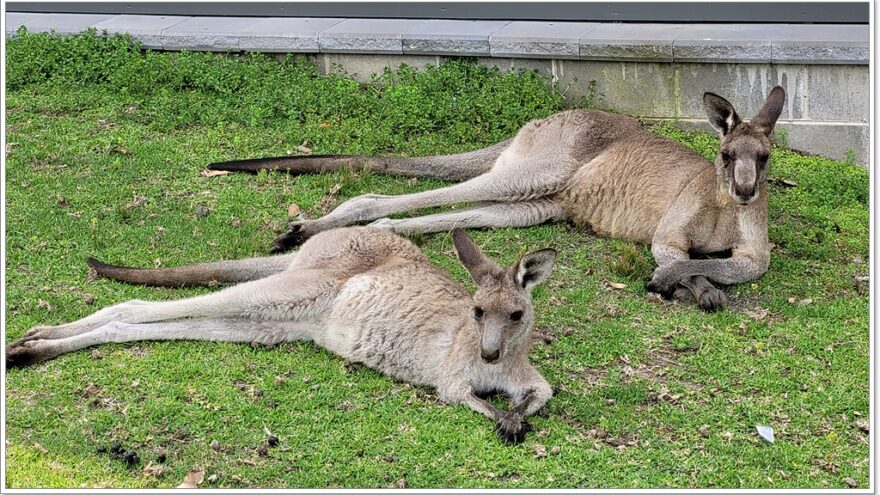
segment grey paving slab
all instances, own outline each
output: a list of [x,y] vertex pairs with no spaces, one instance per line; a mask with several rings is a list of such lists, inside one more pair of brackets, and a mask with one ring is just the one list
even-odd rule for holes
[[587,34],[598,27],[599,23],[551,22],[515,21],[497,31],[490,36],[490,50],[492,56],[505,57],[576,59],[580,56],[579,40]]
[[320,52],[337,53],[396,54],[402,54],[402,35],[425,21],[421,20],[399,19],[348,19],[322,31],[319,35]]
[[579,41],[580,49],[580,58],[590,60],[618,60],[656,62],[673,60],[673,41],[677,33],[682,29],[682,25],[676,24],[617,24],[602,24],[582,37]]
[[114,15],[96,14],[49,14],[25,22],[24,25],[29,31],[38,32],[47,32],[53,30],[58,33],[63,34],[72,34],[80,32],[101,22],[114,17]]
[[426,20],[403,35],[402,40],[403,52],[417,54],[488,56],[490,53],[489,36],[509,24],[509,21],[475,21],[453,20]]
[[673,57],[676,62],[734,62],[769,63],[771,58],[771,38],[785,25],[773,24],[762,25],[752,24],[686,24],[677,33],[673,42]]
[[28,13],[9,12],[5,14],[5,32],[7,37],[14,34],[20,26],[21,26],[26,22],[33,20],[41,16],[50,14]]
[[241,33],[262,20],[261,18],[239,17],[194,17],[188,20],[163,30],[164,43],[163,48],[169,50],[216,51],[239,50]]
[[771,62],[776,63],[851,64],[869,64],[870,31],[868,25],[786,25],[771,38]]
[[139,40],[144,48],[163,48],[164,42],[163,30],[191,19],[191,17],[183,16],[130,15],[118,15],[98,23],[94,27],[100,31],[105,30],[109,33],[126,33],[131,35],[133,39]]
[[342,18],[267,18],[247,28],[240,33],[240,48],[244,50],[266,52],[315,53],[319,52],[318,33],[346,20]]

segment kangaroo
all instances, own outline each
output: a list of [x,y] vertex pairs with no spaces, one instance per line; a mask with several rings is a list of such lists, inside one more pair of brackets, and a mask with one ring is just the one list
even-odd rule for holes
[[[34,328],[6,350],[6,367],[24,366],[97,344],[149,340],[197,340],[273,344],[307,339],[350,361],[360,363],[411,384],[433,387],[441,400],[452,405],[462,403],[495,421],[497,433],[506,444],[522,442],[528,427],[523,418],[539,410],[553,396],[550,385],[528,359],[534,315],[530,291],[552,271],[557,252],[549,248],[527,254],[507,268],[490,260],[462,230],[453,231],[454,249],[478,288],[473,296],[432,263],[412,243],[388,231],[367,227],[351,227],[327,231],[313,237],[297,252],[284,255],[155,270],[111,266],[90,258],[89,263],[99,275],[129,282],[156,285],[240,283],[211,294],[173,301],[130,301],[105,308],[80,320],[59,326]],[[494,391],[501,391],[511,399],[511,410],[501,410],[477,395]]]
[[[771,133],[784,105],[785,91],[777,86],[770,91],[762,107],[749,123],[743,122],[727,99],[705,92],[702,103],[712,126],[719,132],[721,140],[714,164],[680,144],[645,131],[634,118],[596,110],[569,110],[527,123],[514,138],[480,150],[455,155],[420,157],[309,156],[252,159],[210,164],[209,169],[254,172],[264,169],[300,174],[357,167],[390,174],[464,182],[444,188],[400,196],[364,195],[350,199],[322,218],[291,223],[289,231],[276,238],[271,251],[282,252],[323,230],[373,220],[371,225],[404,234],[445,231],[453,227],[478,228],[530,226],[552,221],[570,221],[602,235],[650,245],[657,267],[645,287],[669,299],[680,285],[690,290],[703,310],[714,311],[723,308],[728,298],[712,282],[727,285],[755,279],[765,273],[769,264],[767,181]],[[391,219],[386,216],[408,210],[477,201],[476,207],[412,218]],[[690,254],[697,256],[728,251],[726,259],[690,259]]]

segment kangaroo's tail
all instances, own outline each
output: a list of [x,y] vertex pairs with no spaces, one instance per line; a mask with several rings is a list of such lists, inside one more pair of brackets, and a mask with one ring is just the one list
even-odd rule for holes
[[197,286],[201,285],[210,286],[243,282],[262,278],[282,271],[290,265],[297,253],[292,253],[285,255],[204,263],[181,267],[154,269],[133,268],[106,264],[92,257],[88,258],[87,263],[99,276],[128,283],[167,287]]
[[475,177],[489,170],[503,150],[508,147],[512,140],[507,140],[483,149],[458,154],[423,157],[377,157],[333,155],[292,156],[269,158],[261,158],[213,163],[207,166],[210,170],[237,171],[255,173],[261,170],[283,171],[294,174],[320,173],[348,168],[360,168],[388,174],[422,178],[434,178],[455,181],[461,181]]

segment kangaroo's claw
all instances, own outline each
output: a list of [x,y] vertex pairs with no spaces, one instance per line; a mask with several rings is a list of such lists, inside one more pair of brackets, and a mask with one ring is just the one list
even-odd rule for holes
[[288,231],[278,236],[274,239],[270,248],[270,253],[275,254],[283,253],[291,249],[300,245],[310,238],[312,234],[307,232],[304,228],[302,223],[294,223],[296,224],[291,224]]

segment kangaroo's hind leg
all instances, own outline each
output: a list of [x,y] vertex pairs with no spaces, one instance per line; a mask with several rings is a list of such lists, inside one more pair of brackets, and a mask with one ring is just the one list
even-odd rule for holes
[[220,318],[151,323],[129,323],[113,321],[87,332],[60,339],[35,339],[17,342],[9,346],[6,353],[6,367],[25,366],[50,359],[62,354],[104,343],[120,343],[138,341],[179,340],[199,340],[203,341],[257,343],[268,345],[274,345],[285,341],[300,340],[310,340],[315,324],[307,321],[261,321],[246,319]]
[[443,232],[456,228],[480,228],[525,227],[552,221],[560,221],[566,217],[565,213],[555,202],[547,197],[535,200],[512,203],[484,203],[471,208],[418,217],[399,219],[384,218],[369,224],[376,227],[387,229],[400,234]]
[[280,273],[258,280],[244,283],[210,294],[172,301],[148,301],[134,300],[107,307],[78,321],[53,327],[38,327],[29,332],[23,340],[65,338],[91,331],[112,321],[131,323],[145,323],[188,318],[248,318],[258,320],[273,320],[278,321],[307,319],[322,311],[343,281],[328,270],[304,268]]
[[470,202],[517,202],[530,201],[548,196],[562,189],[577,164],[556,153],[537,154],[526,157],[519,157],[512,151],[506,150],[489,172],[464,182],[447,187],[399,196],[388,196],[368,194],[353,198],[343,203],[322,218],[293,224],[288,232],[276,238],[273,243],[272,252],[285,251],[318,233],[330,229],[378,219],[393,214],[416,209]]

